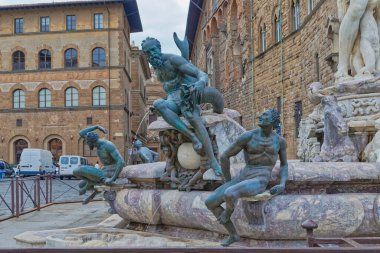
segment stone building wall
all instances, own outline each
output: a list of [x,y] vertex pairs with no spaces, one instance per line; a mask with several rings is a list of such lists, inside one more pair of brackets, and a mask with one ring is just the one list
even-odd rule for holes
[[[0,50],[0,117],[2,133],[0,137],[0,157],[12,163],[16,163],[16,145],[19,140],[24,140],[29,148],[40,148],[51,149],[51,140],[56,139],[62,144],[60,154],[84,155],[89,157],[90,162],[95,163],[97,159],[94,154],[84,150],[83,140],[79,138],[79,130],[90,125],[100,124],[109,130],[108,136],[100,133],[101,137],[108,139],[115,143],[121,154],[126,158],[130,144],[130,115],[133,111],[130,107],[131,88],[130,57],[131,50],[129,38],[130,27],[122,4],[107,4],[100,6],[83,6],[44,8],[37,6],[28,9],[0,10],[0,35],[1,39]],[[65,68],[64,61],[64,51],[69,48],[75,48],[78,53],[78,66],[74,68]],[[105,48],[105,67],[92,67],[92,50],[97,47]],[[47,49],[51,52],[52,62],[51,69],[40,70],[38,54],[42,49]],[[25,54],[25,70],[17,71],[12,71],[12,54],[19,50]],[[69,107],[65,103],[65,90],[70,87],[76,88],[78,92],[78,106]],[[97,106],[93,104],[93,91],[94,87],[102,87],[105,91],[105,105]],[[25,108],[18,109],[13,106],[13,92],[19,89],[25,92]],[[39,92],[46,87],[51,93],[51,106],[44,108],[39,107]],[[76,31],[66,31],[66,15],[76,15]],[[103,22],[104,28],[100,30],[94,30],[94,13],[102,13],[104,17]],[[40,32],[40,18],[44,16],[50,16],[50,32]],[[20,34],[14,34],[14,18],[24,18],[24,32]]]
[[[263,0],[253,1],[253,7],[251,1],[235,0],[219,0],[214,13],[208,1],[204,1],[203,5],[204,15],[201,15],[193,45],[191,58],[194,63],[209,73],[213,72],[207,64],[207,52],[211,47],[214,60],[214,70],[218,73],[210,73],[216,77],[214,85],[224,93],[226,106],[239,111],[243,116],[243,126],[248,129],[252,128],[252,118],[257,122],[257,116],[265,110],[272,107],[281,108],[281,101],[283,101],[282,117],[282,133],[288,142],[288,155],[290,159],[296,158],[296,125],[298,108],[302,105],[302,115],[306,115],[311,111],[312,107],[306,96],[307,85],[314,81],[320,81],[327,86],[333,82],[333,72],[334,63],[331,59],[334,52],[333,41],[328,38],[328,27],[329,19],[337,14],[336,1],[314,0],[314,8],[309,12],[308,1],[299,1],[300,11],[300,26],[298,30],[293,30],[292,8],[291,7],[295,0],[283,1],[273,0],[269,1]],[[282,6],[282,30],[283,38],[282,42],[275,42],[275,18],[279,12],[279,2]],[[266,30],[266,49],[262,52],[260,28],[265,24]],[[252,58],[251,48],[252,44],[254,53]],[[251,23],[251,7],[253,16]]]

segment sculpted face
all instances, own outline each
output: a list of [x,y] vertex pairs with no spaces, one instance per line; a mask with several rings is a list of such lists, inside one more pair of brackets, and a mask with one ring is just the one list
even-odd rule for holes
[[272,123],[273,125],[272,119],[272,115],[270,111],[266,111],[261,115],[259,116],[259,120],[258,125],[261,127],[268,127],[273,126]]
[[96,145],[97,142],[99,138],[98,134],[97,134],[94,132],[91,132],[87,133],[87,134],[85,138],[86,142],[90,148],[92,151]]
[[134,144],[134,146],[138,151],[142,146],[142,142],[140,140],[136,140]]
[[146,54],[148,58],[149,63],[155,68],[159,68],[163,66],[162,54],[161,52],[160,45],[156,42],[153,40],[149,40],[144,42],[143,41],[142,48],[143,50]]

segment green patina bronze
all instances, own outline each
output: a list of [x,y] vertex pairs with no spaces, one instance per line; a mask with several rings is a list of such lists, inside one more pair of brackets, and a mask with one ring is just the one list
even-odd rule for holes
[[[87,190],[93,190],[95,185],[99,185],[103,184],[108,185],[112,185],[115,181],[125,165],[125,161],[116,147],[113,143],[109,141],[104,139],[100,139],[98,134],[94,131],[98,129],[104,133],[108,133],[106,129],[98,125],[83,129],[79,132],[80,136],[83,137],[92,151],[95,147],[96,148],[99,159],[103,165],[102,169],[98,169],[92,166],[82,166],[78,169],[74,170],[73,175],[83,180],[79,184],[80,189],[78,194],[82,195],[85,194]],[[98,191],[94,191],[89,197],[84,200],[83,204],[87,204],[90,200],[94,198]]]
[[[207,87],[208,79],[208,75],[194,66],[189,60],[189,49],[187,39],[180,41],[174,32],[174,39],[183,56],[162,53],[160,42],[156,39],[149,37],[142,42],[142,49],[146,54],[150,63],[153,67],[159,81],[162,82],[164,90],[167,94],[167,99],[160,99],[155,101],[153,105],[153,110],[164,118],[166,122],[172,126],[191,140],[193,144],[195,151],[201,155],[205,155],[210,160],[210,166],[214,171],[216,175],[222,175],[222,170],[213,152],[211,141],[206,128],[200,115],[201,111],[201,103],[211,103],[215,113],[223,113],[224,105],[223,95],[213,87]],[[180,116],[184,116],[195,131],[190,130],[180,118]]]
[[143,144],[140,140],[136,140],[134,143],[134,148],[136,148],[138,155],[144,164],[145,163],[150,163],[157,162],[158,160],[158,153],[153,151],[148,148],[143,146]]
[[[235,227],[230,218],[235,208],[235,204],[239,198],[246,197],[251,197],[264,192],[268,185],[271,175],[272,170],[276,163],[278,156],[280,160],[280,183],[269,190],[272,195],[279,194],[284,191],[286,182],[288,175],[288,167],[286,155],[286,145],[285,140],[273,131],[273,127],[279,125],[279,113],[273,109],[264,112],[259,118],[259,128],[243,133],[221,156],[221,163],[224,177],[226,181],[223,185],[218,188],[206,199],[205,204],[213,213],[217,217],[219,222],[224,225],[229,234],[229,238],[222,242],[222,246],[227,246],[234,242],[238,241],[240,237],[236,231]],[[242,149],[245,155],[246,165],[239,175],[232,179],[230,171],[230,157],[237,155]],[[227,207],[225,209],[220,205],[225,202]]]

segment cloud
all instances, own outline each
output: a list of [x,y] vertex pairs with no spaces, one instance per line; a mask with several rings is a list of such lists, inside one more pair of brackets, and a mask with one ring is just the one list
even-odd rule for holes
[[173,53],[180,54],[173,40],[173,32],[177,32],[180,38],[183,38],[185,34],[188,8],[189,4],[189,0],[164,0],[160,1],[156,0],[137,0],[143,27],[143,32],[132,34],[131,38],[135,43],[136,45],[140,46],[142,40],[149,36],[157,38],[161,43],[163,52],[168,53]]
[[[131,34],[131,40],[135,42],[135,45],[140,47],[142,40],[149,36],[157,38],[161,43],[163,52],[168,53],[173,53],[180,54],[173,40],[173,32],[177,32],[180,38],[183,38],[185,34],[188,9],[190,0],[137,0],[138,5],[143,28],[143,32]],[[44,3],[53,2],[53,0],[0,0],[0,5],[30,4],[35,3]],[[79,1],[77,0],[65,0],[65,2],[72,1]],[[62,2],[62,0],[57,0],[54,2]]]

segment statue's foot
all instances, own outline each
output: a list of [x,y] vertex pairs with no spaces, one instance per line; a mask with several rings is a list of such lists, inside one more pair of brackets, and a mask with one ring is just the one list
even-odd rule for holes
[[230,245],[235,242],[239,241],[240,240],[240,236],[236,234],[232,234],[234,235],[230,235],[227,239],[221,241],[221,245],[224,247],[226,247]]
[[79,195],[82,195],[86,193],[86,188],[84,187],[85,188],[80,188],[79,191]]
[[194,137],[192,140],[194,150],[198,153],[202,153],[203,151],[203,145],[199,140],[198,138]]
[[217,219],[218,220],[220,224],[225,224],[229,221],[233,211],[228,211],[230,210],[225,209],[222,213]]
[[98,193],[99,192],[95,191],[81,203],[83,204],[81,205],[85,205],[89,203]]
[[354,79],[353,78],[352,76],[348,75],[347,71],[338,70],[334,75],[335,79],[335,83],[338,83],[350,80]]
[[211,162],[210,166],[213,170],[216,176],[223,176],[222,170],[221,167],[216,160],[213,162]]

